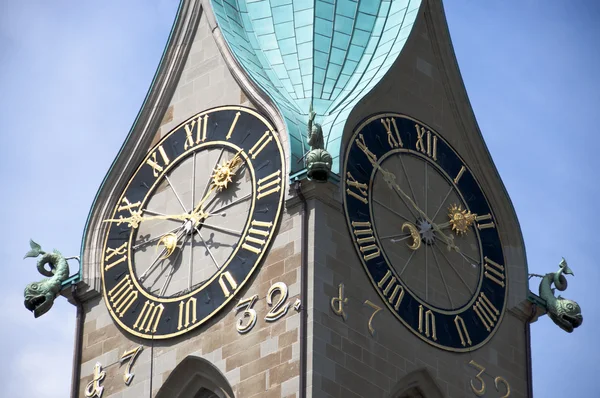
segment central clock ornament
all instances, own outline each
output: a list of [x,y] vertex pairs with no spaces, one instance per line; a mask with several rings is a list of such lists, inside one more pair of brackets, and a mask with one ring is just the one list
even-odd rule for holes
[[343,198],[348,227],[358,256],[373,286],[394,316],[420,338],[430,344],[447,350],[466,351],[476,349],[490,339],[500,323],[505,309],[507,278],[504,255],[498,232],[498,223],[480,186],[467,165],[441,135],[421,122],[400,114],[385,113],[370,117],[356,128],[349,142],[344,165]]
[[274,235],[281,214],[284,191],[283,152],[276,132],[266,119],[253,110],[237,106],[215,108],[194,116],[171,131],[152,148],[136,170],[118,199],[112,214],[103,221],[107,226],[102,267],[104,299],[111,315],[118,324],[132,334],[145,338],[164,339],[182,334],[203,324],[234,298],[260,264]]

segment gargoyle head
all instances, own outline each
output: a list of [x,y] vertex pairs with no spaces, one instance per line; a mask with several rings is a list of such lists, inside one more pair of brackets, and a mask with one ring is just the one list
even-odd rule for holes
[[580,306],[577,302],[558,296],[556,302],[555,308],[548,310],[548,314],[555,324],[567,332],[570,333],[582,324],[583,319]]
[[55,297],[54,293],[44,291],[45,282],[33,282],[26,286],[24,293],[25,299],[24,304],[27,309],[33,312],[35,318],[38,318],[50,310],[53,304]]

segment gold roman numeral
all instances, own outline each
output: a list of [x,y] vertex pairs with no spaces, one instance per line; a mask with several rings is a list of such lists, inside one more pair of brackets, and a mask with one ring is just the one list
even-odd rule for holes
[[234,119],[230,127],[228,134],[226,135],[226,139],[229,140],[233,132],[241,113],[238,111],[235,115]]
[[277,171],[269,175],[258,180],[257,185],[258,185],[257,192],[258,192],[257,199],[258,200],[269,195],[280,191],[281,187],[280,184],[281,180],[280,176],[281,174],[281,170],[277,170]]
[[486,296],[482,291],[479,297],[473,306],[473,308],[476,313],[484,326],[489,333],[493,327],[497,321],[500,314],[496,308]]
[[435,316],[431,310],[425,311],[423,306],[419,304],[419,325],[418,329],[420,333],[424,334],[426,337],[431,338],[437,342],[436,327],[435,320]]
[[266,131],[265,133],[255,144],[249,151],[250,156],[253,160],[257,157],[267,144],[273,140],[273,138],[269,131]]
[[184,304],[184,300],[180,301],[179,306],[178,330],[181,330],[182,328],[186,328],[191,324],[197,323],[197,298],[191,297]]
[[[477,227],[480,231],[481,230],[489,228],[495,228],[495,226],[494,222],[490,222],[483,224],[477,223]],[[479,221],[491,220],[492,218],[491,214],[487,214],[485,215],[477,216],[474,220]]]
[[[393,148],[403,147],[403,143],[400,136],[396,123],[395,118],[385,118],[379,119],[386,129],[388,138],[389,145]],[[394,129],[394,133],[392,133],[392,125]]]
[[485,259],[484,267],[485,269],[484,276],[499,285],[505,288],[505,284],[504,282],[505,278],[504,273],[504,266],[501,265],[491,260],[487,256],[483,258]]
[[148,332],[156,333],[158,324],[162,315],[164,308],[163,304],[156,304],[148,300],[144,304],[144,305],[136,321],[132,327],[141,331]]
[[237,283],[232,276],[228,270],[227,272],[223,272],[219,277],[219,283],[221,288],[222,288],[224,295],[226,298],[228,297],[237,289],[238,285]]
[[[206,140],[207,127],[208,115],[203,116],[199,116],[195,119],[185,125],[184,127],[186,135],[186,139],[184,145],[184,151]],[[194,135],[194,127],[196,130],[196,140],[194,144],[193,133]]]
[[116,265],[124,262],[127,258],[126,254],[128,242],[122,243],[122,245],[115,249],[109,248],[106,249],[106,255],[104,259],[105,263],[115,256],[123,256],[109,264],[105,264],[105,271],[107,271]]
[[453,180],[455,184],[458,184],[459,181],[462,176],[466,170],[465,166],[461,166],[461,168],[458,173],[454,180]]
[[359,134],[357,139],[356,137],[355,141],[356,145],[362,150],[369,159],[370,162],[375,162],[377,159],[376,155],[371,152],[368,148],[365,143],[363,134]]
[[378,283],[378,287],[383,290],[382,292],[387,299],[389,303],[394,305],[394,309],[398,311],[402,300],[404,295],[404,287],[399,284],[397,280],[392,274],[389,269],[386,273]]
[[[266,238],[269,234],[270,229],[272,226],[272,222],[264,222],[253,220],[251,222],[251,227],[248,232],[241,247],[256,254],[260,254],[266,243]],[[250,244],[251,243],[260,245],[260,247],[255,246]]]
[[374,237],[370,222],[359,222],[353,221],[352,224],[353,230],[355,237],[357,243],[365,261],[368,261],[379,256],[380,256],[380,248],[374,243],[376,242]]
[[350,188],[346,189],[347,194],[366,204],[368,203],[368,186],[364,183],[360,183],[354,178],[350,172],[347,173],[346,185],[356,189],[356,191]]
[[[170,162],[170,160],[161,144],[156,151],[152,153],[151,157],[145,162],[152,167],[154,177],[158,177],[159,175]],[[157,160],[157,151],[159,155],[160,155],[161,161]]]
[[125,197],[123,197],[122,202],[121,200],[122,204],[118,207],[117,212],[123,211],[124,210],[128,210],[131,216],[132,215],[137,211],[137,210],[141,204],[140,200],[139,202],[132,203]]
[[133,284],[128,273],[123,279],[108,292],[108,297],[117,315],[118,315],[121,319],[135,301],[136,301],[138,294],[137,290],[133,290]]
[[416,150],[420,151],[420,152],[425,154],[435,160],[437,160],[437,137],[428,130],[421,126],[415,124],[417,135]]
[[464,321],[460,316],[456,315],[455,319],[454,317],[454,322],[458,332],[461,342],[462,346],[464,347],[467,345],[472,345],[472,340],[471,342],[470,336],[467,329],[466,328]]

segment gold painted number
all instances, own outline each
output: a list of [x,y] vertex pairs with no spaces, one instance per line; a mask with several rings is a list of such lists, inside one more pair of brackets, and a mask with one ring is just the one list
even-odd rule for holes
[[126,254],[128,242],[122,243],[122,245],[115,249],[109,248],[106,249],[106,255],[103,261],[107,262],[115,256],[121,256],[120,258],[116,259],[111,263],[105,265],[105,271],[107,271],[116,265],[124,262],[127,258]]
[[394,304],[394,309],[398,311],[402,300],[404,295],[404,288],[397,281],[396,277],[392,276],[392,272],[388,270],[386,273],[378,283],[378,287],[383,290],[382,292],[387,299],[390,304]]
[[428,130],[421,126],[415,123],[415,126],[417,133],[416,149],[422,153],[430,157],[434,160],[437,160],[437,137]]
[[197,322],[197,299],[193,297],[190,297],[187,302],[181,301],[179,304],[178,331],[184,328],[188,328],[189,325],[192,325]]
[[[288,288],[286,284],[282,282],[277,282],[270,287],[267,294],[266,299],[268,305],[274,307],[266,314],[265,319],[268,322],[273,322],[277,320],[287,314],[289,307],[289,303],[284,304],[288,297]],[[273,298],[277,291],[280,295],[278,300],[273,306]]]
[[124,210],[128,210],[130,214],[130,215],[134,215],[141,204],[141,202],[137,201],[139,202],[132,203],[125,197],[123,197],[122,202],[121,200],[122,204],[118,207],[117,212],[123,211]]
[[133,379],[135,375],[132,371],[133,366],[135,361],[143,349],[143,346],[139,346],[134,349],[125,352],[121,357],[119,361],[120,365],[121,364],[129,359],[123,378],[126,385],[130,385],[130,384]]
[[356,145],[362,150],[369,159],[370,162],[374,162],[377,160],[377,156],[370,151],[366,145],[363,134],[359,134],[357,139],[356,137],[355,141]]
[[456,315],[454,322],[458,332],[461,341],[461,345],[464,347],[467,345],[472,345],[472,340],[471,342],[470,336],[467,329],[466,328],[464,321],[460,316]]
[[226,139],[229,140],[234,130],[241,113],[238,111],[235,115],[234,119],[230,127],[228,134],[226,135]]
[[[152,167],[154,177],[158,177],[159,175],[170,162],[170,160],[167,155],[164,149],[161,144],[156,151],[152,153],[151,157],[145,162]],[[157,160],[157,152],[160,156],[161,160]]]
[[504,282],[505,278],[504,273],[504,266],[501,265],[491,260],[486,256],[484,258],[485,262],[484,267],[485,269],[484,276],[499,285],[505,288],[505,284]]
[[[245,241],[241,247],[256,254],[260,254],[266,243],[266,237],[268,237],[270,229],[272,226],[272,222],[264,222],[253,220],[251,222],[251,228],[249,229],[244,241]],[[260,247],[254,246],[259,245]]]
[[238,287],[237,283],[230,273],[231,272],[227,271],[222,273],[219,277],[219,282],[220,286],[223,291],[224,295],[226,298],[230,296],[232,292],[234,292],[237,288]]
[[144,305],[136,321],[132,327],[141,331],[156,333],[158,324],[161,318],[164,308],[163,304],[156,304],[147,300]]
[[[480,230],[491,228],[495,228],[495,224],[492,220],[492,222],[485,223],[481,224],[482,223],[477,223],[477,228]],[[480,221],[491,220],[492,218],[491,214],[485,214],[487,215],[478,216],[474,219],[478,222]]]
[[350,172],[347,172],[346,184],[348,187],[346,190],[347,194],[368,205],[368,186],[364,183],[360,183],[354,178]]
[[473,306],[473,308],[482,323],[489,333],[494,326],[498,319],[500,313],[483,292],[481,292],[479,297]]
[[271,194],[279,192],[281,188],[280,184],[281,180],[280,176],[281,174],[281,170],[277,170],[277,171],[273,173],[258,180],[257,185],[258,185],[257,190],[257,200],[258,200]]
[[485,383],[481,375],[485,372],[485,368],[477,363],[473,360],[472,360],[468,363],[473,367],[474,367],[479,370],[479,372],[475,377],[479,382],[481,386],[480,388],[476,388],[473,382],[473,380],[470,381],[470,385],[473,392],[478,396],[482,396],[485,392]]
[[267,144],[273,140],[273,138],[269,131],[266,131],[265,133],[255,144],[249,151],[250,156],[253,160],[257,157]]
[[497,391],[500,391],[499,388],[498,384],[501,383],[506,387],[506,394],[500,398],[509,398],[510,396],[510,392],[511,392],[509,384],[503,377],[499,376],[494,379],[495,385]]
[[431,338],[436,341],[437,341],[436,329],[435,316],[431,310],[426,311],[422,305],[419,305],[419,325],[418,329],[420,333],[424,334],[426,337]]
[[382,308],[377,305],[369,300],[365,300],[364,304],[369,306],[375,310],[369,319],[368,324],[369,333],[373,336],[375,335],[375,330],[373,326],[372,325],[373,320],[376,314],[382,310]]
[[[403,147],[403,143],[399,134],[398,128],[397,127],[395,118],[382,118],[381,121],[387,132],[388,141],[389,145],[393,148]],[[392,125],[393,127],[394,133],[392,133]]]
[[[249,298],[240,300],[238,304],[235,308],[236,313],[240,311],[240,310],[244,310],[242,317],[238,321],[236,325],[236,330],[241,334],[247,333],[253,328],[256,323],[257,319],[257,315],[256,311],[252,308],[258,298],[257,294]],[[248,321],[244,326],[244,319],[248,317]]]
[[[184,145],[184,151],[206,140],[207,124],[209,115],[205,115],[204,117],[200,116],[185,125],[184,127],[186,135],[186,139]],[[193,132],[194,132],[194,126],[196,129],[196,140],[194,144]]]
[[368,261],[381,255],[379,247],[375,244],[375,240],[371,226],[371,222],[360,222],[352,221],[353,232],[357,243],[365,261]]
[[123,279],[108,292],[109,301],[110,301],[117,315],[122,318],[132,304],[136,301],[138,294],[137,290],[133,290],[133,284],[128,273]]

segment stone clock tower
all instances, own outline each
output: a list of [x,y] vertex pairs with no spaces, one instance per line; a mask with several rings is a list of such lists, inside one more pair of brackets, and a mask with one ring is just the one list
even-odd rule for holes
[[182,0],[163,56],[140,113],[98,191],[84,232],[80,274],[68,296],[80,309],[77,339],[74,396],[111,398],[144,397],[176,398],[341,397],[390,398],[531,397],[531,375],[528,322],[532,315],[528,297],[526,256],[518,220],[473,115],[454,55],[440,0],[276,1]]

